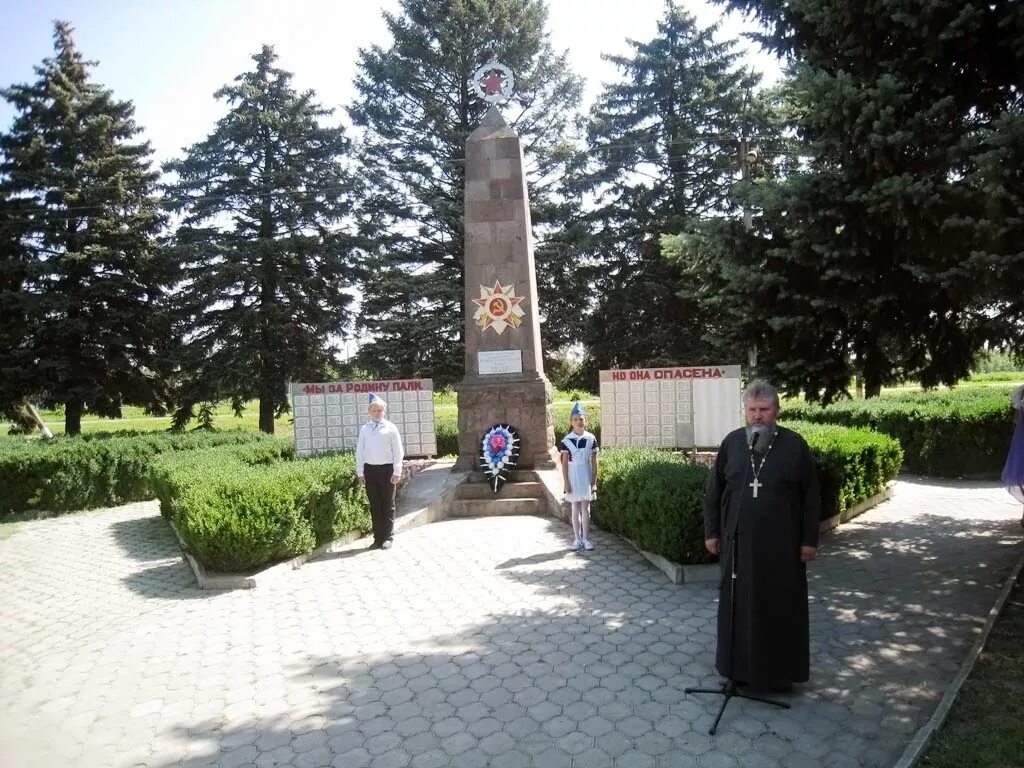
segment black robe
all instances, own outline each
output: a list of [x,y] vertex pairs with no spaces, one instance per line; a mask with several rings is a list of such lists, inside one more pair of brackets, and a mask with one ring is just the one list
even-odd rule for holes
[[[723,676],[764,689],[806,681],[809,676],[809,629],[806,565],[800,562],[800,546],[817,546],[820,517],[820,496],[817,475],[809,447],[796,432],[780,427],[767,454],[753,453],[754,466],[758,468],[758,494],[755,500],[750,484],[754,479],[745,429],[733,430],[723,441],[706,488],[704,512],[706,538],[719,538],[721,572],[716,667]],[[730,655],[731,591],[733,556],[736,552],[735,616],[736,620],[734,647]]]

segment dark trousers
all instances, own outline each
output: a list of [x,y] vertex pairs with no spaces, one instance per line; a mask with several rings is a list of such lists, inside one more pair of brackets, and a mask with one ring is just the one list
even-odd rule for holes
[[377,465],[366,464],[364,468],[365,487],[369,503],[373,529],[374,543],[379,544],[393,539],[395,512],[395,492],[396,486],[392,484],[393,464]]

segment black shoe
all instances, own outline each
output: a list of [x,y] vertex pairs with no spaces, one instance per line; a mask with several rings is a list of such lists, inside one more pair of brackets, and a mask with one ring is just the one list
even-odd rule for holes
[[393,543],[391,540],[387,540],[381,543],[380,548],[384,550],[389,550],[393,547]]

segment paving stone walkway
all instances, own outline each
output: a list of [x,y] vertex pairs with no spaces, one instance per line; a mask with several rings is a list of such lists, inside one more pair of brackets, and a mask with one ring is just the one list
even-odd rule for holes
[[893,499],[824,538],[820,561],[812,565],[812,681],[791,696],[789,712],[734,699],[715,738],[706,735],[720,699],[684,695],[686,685],[718,684],[713,665],[716,594],[710,585],[674,585],[616,538],[598,533],[594,553],[567,553],[567,528],[562,522],[534,517],[457,520],[402,532],[391,552],[350,549],[316,561],[259,590],[212,593],[198,590],[153,502],[24,524],[0,545],[0,750],[5,768],[173,766],[391,768],[672,766],[771,768],[891,766],[953,679],[1021,550],[1020,509],[1001,488],[979,483],[934,483],[903,477]]

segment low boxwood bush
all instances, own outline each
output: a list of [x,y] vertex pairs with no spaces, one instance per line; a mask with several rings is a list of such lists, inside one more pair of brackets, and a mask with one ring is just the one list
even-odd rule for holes
[[[709,562],[714,558],[704,549],[703,500],[709,469],[678,453],[640,447],[603,449],[599,464],[599,493],[594,515],[601,526],[630,539],[642,548],[681,563],[692,564]],[[900,444],[892,438],[866,430],[788,421],[785,425],[805,437],[814,456],[820,482],[823,520],[844,512],[881,491],[898,472],[902,458]]]
[[942,477],[996,477],[1000,474],[1013,431],[1013,417],[1009,398],[1013,387],[968,387],[959,389],[928,392],[897,392],[865,400],[844,401],[825,407],[787,401],[783,407],[783,418],[812,422],[869,428],[897,439],[904,452],[903,469],[912,473]]
[[902,449],[898,441],[890,437],[862,428],[848,428],[803,422],[786,421],[785,426],[799,433],[807,441],[815,460],[821,492],[822,520],[847,512],[857,504],[881,492],[898,473],[903,459]]
[[311,551],[314,547],[352,531],[367,532],[371,526],[367,505],[355,477],[355,460],[352,452],[302,460],[285,460],[285,450],[275,452],[259,445],[212,449],[165,456],[153,463],[153,483],[163,514],[172,520],[187,550],[206,567],[214,571],[243,572]]
[[602,450],[599,463],[598,480],[598,501],[594,511],[598,523],[607,530],[627,537],[642,549],[660,554],[679,563],[704,563],[712,559],[704,547],[702,506],[705,487],[709,470],[704,466],[685,459],[679,454],[646,447],[624,447]]
[[229,432],[157,433],[109,433],[57,438],[51,441],[20,439],[0,442],[0,516],[33,511],[63,512],[121,504],[153,497],[149,471],[154,458],[164,453],[190,451],[216,446],[258,443],[270,439],[259,433],[233,431]]

